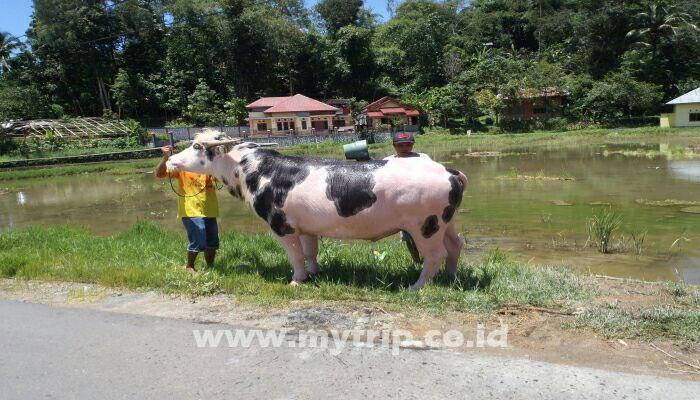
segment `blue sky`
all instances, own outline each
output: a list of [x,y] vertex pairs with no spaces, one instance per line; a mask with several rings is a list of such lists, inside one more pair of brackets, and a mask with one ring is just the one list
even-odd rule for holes
[[[3,9],[0,13],[0,31],[6,31],[16,36],[20,36],[24,35],[26,30],[29,26],[31,13],[33,12],[32,0],[0,0],[0,9]],[[381,15],[385,20],[387,16],[386,0],[365,0],[365,5],[375,13]],[[308,8],[312,7],[318,0],[304,0]]]

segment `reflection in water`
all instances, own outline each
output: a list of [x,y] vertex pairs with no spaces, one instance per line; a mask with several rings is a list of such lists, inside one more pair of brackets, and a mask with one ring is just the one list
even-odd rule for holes
[[[680,206],[656,207],[635,202],[643,198],[651,203],[665,200],[700,201],[700,185],[690,182],[700,182],[700,165],[697,160],[670,160],[665,157],[643,157],[607,152],[597,147],[558,149],[510,149],[510,153],[522,154],[487,158],[465,157],[466,148],[456,149],[451,146],[419,149],[432,157],[464,172],[470,179],[457,222],[457,228],[467,239],[466,261],[476,261],[493,247],[500,246],[519,260],[536,264],[557,264],[601,274],[648,279],[680,279],[700,284],[700,215],[679,212]],[[156,181],[152,174],[121,176],[92,174],[88,177],[72,176],[22,182],[22,191],[12,195],[0,195],[0,231],[34,225],[80,224],[99,235],[108,235],[125,230],[139,220],[150,220],[182,234],[181,222],[176,218],[176,198],[165,181]],[[624,219],[616,240],[623,234],[629,246],[631,235],[647,230],[643,255],[638,257],[632,252],[604,255],[584,246],[588,237],[586,223],[594,212],[607,204],[621,212]],[[220,229],[254,233],[267,232],[267,227],[241,202],[222,190],[218,192],[221,211]],[[515,171],[520,175],[571,176],[575,181],[498,179]],[[692,240],[676,256],[668,257],[671,246],[679,236]],[[564,207],[553,205],[554,200],[572,205]]]
[[26,204],[26,197],[24,193],[22,192],[18,192],[16,197],[17,199],[17,204],[20,206],[22,206]]
[[672,175],[677,178],[686,180],[694,182],[700,182],[700,161],[695,160],[693,161],[670,161],[668,164],[668,168]]

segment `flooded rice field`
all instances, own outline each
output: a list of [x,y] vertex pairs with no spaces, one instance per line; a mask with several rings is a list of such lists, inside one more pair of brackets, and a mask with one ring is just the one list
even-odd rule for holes
[[[495,246],[505,249],[516,259],[534,264],[555,264],[599,274],[655,280],[664,279],[700,284],[700,153],[682,143],[623,146],[593,146],[565,149],[515,148],[505,152],[474,152],[479,149],[441,147],[423,150],[436,160],[463,171],[470,180],[458,217],[458,228],[467,240],[466,259],[476,259]],[[151,173],[121,176],[95,174],[28,180],[20,184],[21,188],[0,192],[0,230],[8,230],[34,225],[78,224],[101,236],[123,231],[139,220],[147,219],[174,230],[183,230],[176,216],[176,197],[167,181],[156,181]],[[267,232],[261,220],[254,216],[243,203],[220,190],[221,229],[254,233]],[[589,242],[588,221],[593,215],[612,208],[622,216],[622,223],[611,241],[612,253],[602,254]]]

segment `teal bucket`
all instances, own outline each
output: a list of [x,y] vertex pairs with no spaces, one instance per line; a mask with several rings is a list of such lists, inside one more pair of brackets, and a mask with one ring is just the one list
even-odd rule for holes
[[370,158],[368,150],[368,146],[366,140],[363,140],[343,145],[343,148],[346,159],[350,159],[354,160],[359,161],[369,160]]

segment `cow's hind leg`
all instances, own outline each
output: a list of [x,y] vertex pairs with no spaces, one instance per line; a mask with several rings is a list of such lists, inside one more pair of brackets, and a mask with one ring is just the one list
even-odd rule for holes
[[298,235],[287,235],[283,236],[277,236],[277,239],[286,251],[294,270],[294,273],[290,284],[295,286],[304,281],[308,276],[304,266],[304,254],[302,245]]
[[445,264],[445,270],[448,274],[452,275],[456,274],[458,263],[458,261],[463,243],[462,240],[457,233],[452,225],[446,226],[446,232],[443,241],[447,252],[447,256]]
[[437,233],[427,239],[418,232],[415,233],[411,232],[420,253],[424,259],[422,271],[419,278],[409,289],[413,291],[418,290],[431,281],[444,261],[448,253],[443,242],[445,233],[442,227]]
[[300,235],[300,239],[303,250],[303,254],[308,262],[307,272],[312,275],[319,273],[319,265],[317,261],[318,247],[318,240],[317,236],[311,235]]

